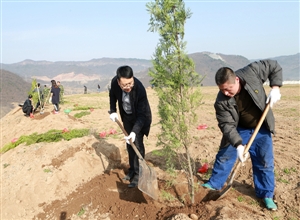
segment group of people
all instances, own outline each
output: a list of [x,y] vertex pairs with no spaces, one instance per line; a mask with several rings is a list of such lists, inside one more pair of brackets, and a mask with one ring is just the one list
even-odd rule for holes
[[26,117],[29,117],[31,113],[35,113],[38,108],[43,109],[49,97],[49,103],[53,104],[54,109],[53,113],[58,115],[59,111],[59,104],[62,104],[64,101],[63,97],[64,93],[64,88],[60,83],[60,81],[51,80],[51,86],[49,89],[45,84],[43,89],[39,83],[38,82],[36,88],[31,92],[33,93],[37,93],[38,95],[38,99],[36,104],[34,108],[33,101],[33,95],[31,94],[30,93],[27,99],[24,103],[22,107],[23,112]]
[[[235,163],[237,158],[243,163],[246,159],[249,154],[252,162],[253,178],[255,189],[255,193],[257,197],[263,199],[267,209],[272,210],[277,210],[277,206],[273,201],[275,186],[273,144],[271,134],[275,134],[275,120],[272,111],[273,105],[281,99],[280,90],[282,83],[282,67],[274,60],[261,60],[249,64],[245,67],[235,71],[227,67],[223,67],[218,70],[215,75],[215,82],[219,89],[214,106],[219,127],[222,133],[222,137],[211,175],[210,180],[201,186],[211,190],[220,190],[224,185]],[[139,80],[134,77],[132,68],[129,66],[120,66],[116,72],[116,76],[112,79],[109,92],[110,108],[110,119],[115,122],[118,119],[117,106],[124,128],[129,135],[125,137],[126,141],[126,145],[129,157],[129,169],[127,175],[123,178],[130,181],[128,187],[132,188],[137,186],[139,177],[139,162],[138,157],[130,144],[130,139],[136,146],[142,156],[145,157],[145,148],[143,138],[149,134],[152,118],[151,110],[145,88]],[[271,107],[248,152],[248,155],[244,152],[245,147],[257,125],[267,104]],[[263,84],[268,81],[271,88],[270,94],[266,95]]]

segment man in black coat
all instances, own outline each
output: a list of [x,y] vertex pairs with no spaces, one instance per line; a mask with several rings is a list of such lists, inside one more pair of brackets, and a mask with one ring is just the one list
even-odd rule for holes
[[116,73],[117,75],[112,79],[111,84],[111,88],[109,93],[110,101],[110,119],[115,122],[118,117],[116,103],[118,100],[118,105],[119,113],[121,117],[123,124],[124,128],[129,135],[125,139],[127,143],[127,149],[129,156],[129,164],[130,166],[128,174],[124,178],[125,180],[129,180],[132,182],[127,186],[130,188],[136,187],[138,183],[139,173],[139,164],[138,157],[130,144],[130,138],[134,143],[143,157],[145,156],[145,150],[143,141],[144,135],[148,136],[150,130],[150,126],[152,121],[152,115],[145,88],[139,80],[133,76],[133,71],[131,67],[127,66],[122,66],[117,69]]

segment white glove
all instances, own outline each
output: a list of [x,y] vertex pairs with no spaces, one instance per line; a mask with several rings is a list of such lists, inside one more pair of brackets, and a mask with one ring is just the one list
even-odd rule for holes
[[132,142],[134,142],[136,137],[136,134],[133,132],[131,132],[129,136],[125,136],[124,138],[126,141],[126,143],[130,144],[130,140],[131,138]]
[[110,119],[114,122],[115,122],[117,118],[118,121],[118,114],[116,113],[112,113],[111,115],[110,113]]
[[267,98],[266,103],[269,103],[270,101],[270,107],[272,108],[274,103],[275,103],[280,100],[281,97],[280,90],[279,88],[272,88]]
[[246,161],[249,155],[248,151],[244,157],[244,153],[245,147],[244,145],[239,145],[237,148],[237,152],[239,160],[243,163]]

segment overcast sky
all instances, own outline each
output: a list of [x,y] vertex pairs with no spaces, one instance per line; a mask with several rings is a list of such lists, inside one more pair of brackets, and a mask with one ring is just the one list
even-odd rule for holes
[[[55,61],[87,61],[92,59],[105,57],[114,58],[131,58],[152,59],[159,37],[158,33],[148,32],[150,16],[146,9],[146,3],[151,1],[102,1],[98,0],[88,1],[42,0],[38,1],[18,0],[1,0],[1,63],[9,64],[19,62],[25,59]],[[187,44],[186,53],[193,53],[206,51],[234,55],[241,55],[249,59],[270,58],[283,55],[291,55],[299,53],[299,0],[265,1],[260,0],[236,1],[223,0],[217,1],[211,0],[183,1],[193,14],[191,18],[187,20],[185,27],[185,40]]]

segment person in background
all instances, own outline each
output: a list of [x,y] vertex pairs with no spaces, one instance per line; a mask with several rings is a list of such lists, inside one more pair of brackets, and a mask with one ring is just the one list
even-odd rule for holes
[[59,103],[60,97],[59,99],[60,95],[60,89],[56,83],[56,81],[55,80],[51,80],[51,85],[52,83],[50,94],[51,92],[50,97],[51,101],[54,107],[54,112],[52,113],[57,114],[59,113]]
[[30,117],[30,113],[32,113],[34,109],[33,106],[32,99],[32,95],[30,94],[24,103],[22,107],[23,113],[25,113],[24,116],[29,117]]
[[84,84],[84,94],[87,94],[87,88]]
[[100,92],[100,85],[98,83],[98,87],[97,90],[99,94]]
[[[249,150],[248,155],[244,156],[244,149],[260,119],[267,103],[272,107],[281,98],[280,89],[282,85],[282,68],[275,60],[260,60],[234,72],[233,70],[227,67],[220,68],[216,73],[215,78],[215,82],[219,88],[219,92],[214,105],[219,127],[223,135],[213,168],[211,177],[208,182],[202,185],[207,188],[213,190],[220,190],[226,181],[235,163],[237,158],[243,163],[250,154],[252,165],[253,177],[256,196],[262,198],[268,210],[277,210],[277,206],[273,201],[275,186],[273,145],[271,133],[275,134],[275,120],[272,110],[270,109]],[[267,97],[263,85],[268,79],[271,90]]]
[[129,135],[130,136],[125,137],[127,150],[129,155],[129,170],[127,175],[123,179],[130,181],[129,188],[137,187],[139,176],[139,164],[138,157],[130,144],[130,138],[136,146],[143,158],[145,156],[144,135],[149,136],[150,127],[152,120],[152,115],[145,88],[139,80],[133,76],[133,71],[131,67],[127,66],[120,66],[116,72],[116,76],[112,80],[109,92],[110,104],[110,119],[115,122],[118,117],[116,104],[118,101],[118,107],[124,128]]
[[60,89],[60,94],[59,98],[60,96],[59,104],[63,104],[64,102],[64,96],[63,98],[64,94],[64,89],[63,85],[61,85],[60,81],[57,81],[57,85]]

